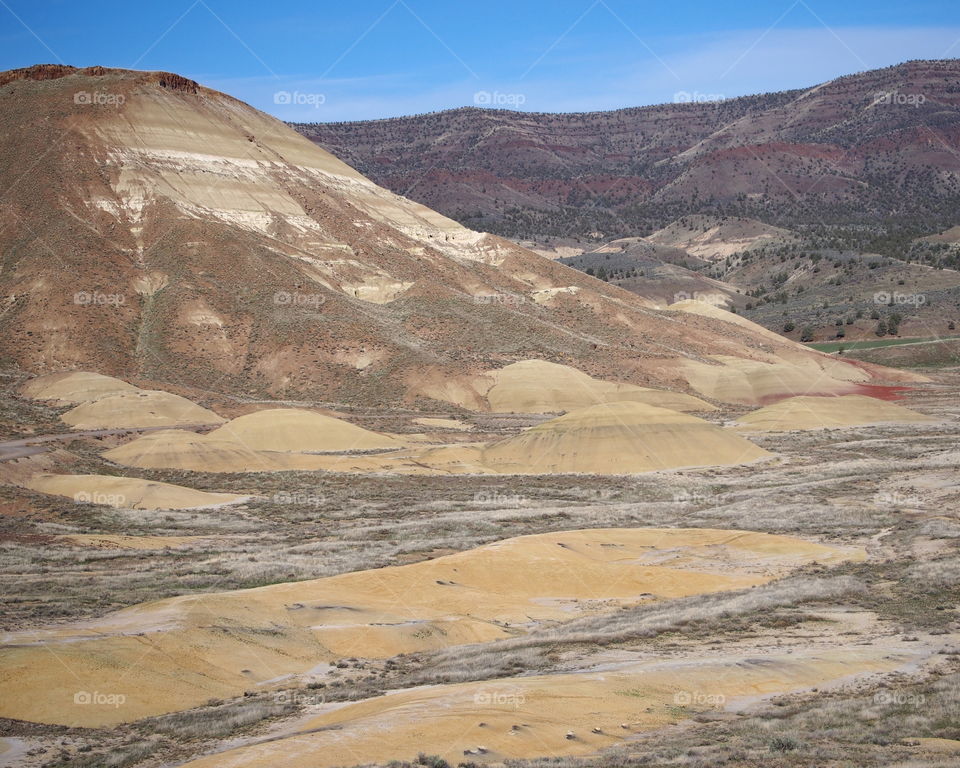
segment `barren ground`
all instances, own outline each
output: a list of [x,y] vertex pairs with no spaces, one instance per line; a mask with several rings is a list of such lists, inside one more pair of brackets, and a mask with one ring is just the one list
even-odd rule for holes
[[[173,766],[208,755],[203,765],[275,765],[279,764],[348,765],[392,759],[425,763],[502,763],[514,725],[544,732],[514,756],[551,758],[559,766],[600,754],[601,765],[954,765],[960,734],[960,641],[958,544],[960,536],[960,369],[937,370],[935,383],[909,391],[903,404],[944,421],[750,436],[780,459],[756,465],[623,476],[392,476],[302,472],[229,474],[127,469],[103,462],[98,454],[128,438],[109,435],[52,443],[48,452],[0,464],[7,480],[18,465],[79,473],[132,475],[206,490],[254,496],[252,501],[211,509],[156,512],[86,505],[6,485],[0,486],[0,579],[5,633],[63,625],[162,597],[239,589],[422,561],[515,536],[577,529],[654,527],[735,529],[794,536],[823,544],[865,548],[867,559],[830,565],[809,564],[755,588],[655,601],[538,624],[522,636],[383,659],[346,658],[316,671],[194,709],[99,729],[0,721],[0,766]],[[637,682],[631,716],[612,709],[629,727],[592,733],[587,712],[540,711],[536,691],[562,684],[561,675],[648,674],[651,664],[676,683],[671,690]],[[746,667],[760,659],[771,665],[766,688],[722,688],[720,672],[698,678],[668,673],[698,663]],[[542,416],[457,415],[476,431],[447,430],[443,439],[462,441],[511,434]],[[438,707],[456,709],[457,691],[468,691],[476,706],[460,713],[465,728],[509,729],[502,734],[448,738],[430,725]],[[10,376],[3,407],[44,434],[55,430],[57,411],[14,398],[15,379]],[[425,431],[413,412],[368,413],[362,426],[400,434]],[[416,697],[423,726],[400,734],[387,692]],[[850,675],[822,671],[830,654],[846,654]],[[378,739],[361,738],[380,716],[394,728]],[[784,659],[810,657],[810,670],[787,674]],[[528,690],[504,711],[495,691]],[[745,410],[726,409],[707,416],[717,424],[732,421]],[[561,720],[568,716],[572,738],[565,738]]]

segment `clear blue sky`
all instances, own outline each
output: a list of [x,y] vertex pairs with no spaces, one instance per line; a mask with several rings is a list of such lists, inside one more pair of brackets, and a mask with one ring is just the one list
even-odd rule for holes
[[44,62],[171,70],[232,94],[284,119],[318,121],[388,117],[480,103],[536,111],[578,111],[660,103],[686,98],[716,98],[812,85],[843,74],[890,65],[907,59],[960,57],[960,2],[953,0],[744,0],[737,2],[602,0],[312,0],[172,0],[161,2],[130,0],[0,0],[0,70]]

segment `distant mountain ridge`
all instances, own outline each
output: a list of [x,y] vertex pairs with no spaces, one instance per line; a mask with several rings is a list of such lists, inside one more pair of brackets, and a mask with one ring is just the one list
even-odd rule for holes
[[916,236],[952,226],[960,209],[960,59],[912,62],[834,79],[815,87],[706,103],[677,103],[593,113],[547,114],[470,108],[385,120],[321,124],[293,124],[294,128],[382,185],[425,204],[469,226],[516,239],[583,237],[599,240],[646,235],[692,213],[753,217],[769,223],[838,232],[851,247],[865,247],[901,231]]

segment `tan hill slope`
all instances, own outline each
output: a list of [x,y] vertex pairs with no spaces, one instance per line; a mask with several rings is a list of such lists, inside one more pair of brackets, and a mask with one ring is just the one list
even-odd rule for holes
[[[326,401],[380,405],[423,402],[436,387],[532,358],[570,365],[594,377],[638,386],[693,391],[683,375],[684,360],[710,364],[711,354],[766,363],[782,355],[801,356],[817,371],[827,358],[741,327],[652,310],[649,302],[493,236],[476,233],[420,205],[386,191],[278,121],[230,97],[171,74],[44,66],[0,74],[0,178],[9,181],[0,244],[10,256],[0,282],[6,301],[0,353],[36,374],[83,368],[126,378],[143,378],[229,392],[308,395]],[[896,375],[860,364],[848,366],[838,378],[868,380]]]
[[744,415],[739,420],[745,430],[774,432],[841,427],[871,424],[886,424],[935,422],[934,418],[896,404],[860,395],[848,395],[839,397],[796,397],[786,399]]

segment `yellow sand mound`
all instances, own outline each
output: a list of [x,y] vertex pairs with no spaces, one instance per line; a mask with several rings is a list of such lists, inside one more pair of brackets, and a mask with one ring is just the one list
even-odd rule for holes
[[498,472],[527,474],[576,473],[625,474],[671,468],[744,463],[770,456],[766,451],[738,436],[694,416],[639,403],[624,402],[594,406],[570,413],[488,446],[483,452],[482,463]]
[[920,659],[922,652],[904,643],[878,648],[813,650],[757,657],[727,656],[627,664],[600,672],[539,676],[421,688],[355,703],[297,723],[297,731],[280,738],[215,754],[187,763],[185,768],[324,768],[346,764],[382,764],[392,760],[413,760],[419,752],[436,754],[454,764],[477,754],[497,762],[512,758],[582,756],[625,743],[633,734],[657,728],[705,711],[723,709],[726,703],[737,699],[809,689],[851,676],[889,672]]
[[131,467],[158,469],[162,468],[214,472],[240,472],[281,471],[286,468],[272,454],[254,451],[243,443],[228,437],[215,437],[182,430],[164,430],[145,435],[105,452],[103,457],[116,463]]
[[486,373],[495,382],[486,395],[492,411],[501,412],[534,413],[566,412],[602,403],[629,401],[644,403],[679,411],[713,411],[715,407],[704,401],[685,394],[646,388],[619,382],[610,382],[594,378],[575,368],[542,360],[526,360]]
[[[102,454],[107,459],[126,466],[217,472],[255,472],[290,470],[410,474],[535,474],[572,473],[625,474],[673,468],[747,463],[771,455],[733,431],[726,431],[694,416],[640,403],[622,402],[591,406],[551,420],[509,438],[485,446],[479,443],[415,447],[370,455],[333,455],[253,450],[258,443],[249,432],[243,441],[229,429],[233,422],[205,436],[181,431],[164,431],[146,435]],[[290,431],[279,435],[271,445],[296,445]],[[385,437],[361,430],[360,440],[372,435],[368,446]],[[314,447],[321,444],[308,429],[302,437]],[[325,446],[349,447],[350,443],[330,441]],[[342,434],[353,435],[352,429]]]
[[64,422],[76,429],[98,429],[150,427],[201,424],[218,424],[226,421],[223,417],[180,396],[159,390],[138,390],[107,395],[94,401],[83,403],[67,412],[61,417]]
[[693,389],[707,397],[723,402],[734,404],[757,405],[784,397],[810,395],[840,395],[853,393],[856,387],[854,382],[869,380],[867,373],[850,365],[824,357],[798,357],[792,360],[778,359],[768,362],[723,355],[712,356],[713,363],[688,360],[682,363],[681,372]]
[[137,387],[119,379],[91,372],[73,371],[44,375],[28,381],[23,387],[22,394],[28,398],[53,401],[61,405],[71,405],[96,400],[106,395],[139,391]]
[[896,404],[861,395],[848,395],[836,397],[803,396],[786,399],[747,414],[738,420],[749,431],[779,431],[802,430],[884,423],[909,423],[935,421],[933,418]]
[[256,450],[282,452],[323,452],[398,448],[402,445],[398,440],[354,425],[341,419],[302,409],[267,409],[236,418],[211,433],[212,438],[231,438]]
[[166,430],[144,435],[103,454],[104,458],[122,465],[143,468],[165,468],[204,472],[262,472],[292,470],[352,471],[347,467],[358,462],[367,471],[380,471],[384,462],[376,457],[323,456],[306,451],[341,451],[398,448],[404,444],[396,438],[357,427],[345,421],[313,412],[296,409],[271,409],[240,417],[205,435],[179,430]]
[[[50,629],[7,635],[0,649],[0,716],[41,722],[91,726],[107,725],[194,706],[214,697],[232,696],[285,675],[305,673],[321,662],[346,657],[380,657],[465,643],[483,642],[525,632],[531,623],[572,618],[584,611],[608,610],[649,600],[739,588],[763,583],[807,562],[831,563],[864,556],[862,550],[825,546],[789,537],[747,532],[700,529],[608,529],[560,532],[509,539],[468,551],[420,563],[219,594],[189,595],[132,607],[96,620]],[[124,695],[123,707],[72,706],[73,694],[80,689]],[[70,676],[49,661],[55,657],[71,670]]]
[[234,494],[205,492],[186,487],[136,478],[118,477],[99,475],[72,475],[40,474],[33,477],[25,483],[26,487],[44,493],[68,497],[79,503],[90,503],[130,509],[188,509],[233,503],[248,498]]

